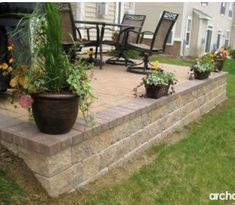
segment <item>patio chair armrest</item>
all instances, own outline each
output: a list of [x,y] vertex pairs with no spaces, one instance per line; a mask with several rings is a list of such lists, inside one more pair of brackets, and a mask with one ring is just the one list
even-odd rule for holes
[[140,43],[142,43],[144,36],[145,35],[154,35],[154,32],[150,31],[145,31],[141,32],[141,34]]
[[120,42],[121,36],[124,35],[124,36],[121,43],[123,46],[126,46],[128,40],[129,32],[135,31],[134,30],[133,31],[134,27],[127,27],[129,28],[125,28],[120,31],[117,38],[116,42]]
[[[82,27],[75,27],[77,32],[78,32],[79,38],[82,39],[81,31],[79,30],[86,30],[87,36],[87,40],[90,41],[90,30],[95,29],[96,31],[96,35],[100,35],[99,34],[99,31],[97,26],[95,27],[96,26],[88,27],[84,27],[86,26]],[[98,36],[97,37],[98,40]]]

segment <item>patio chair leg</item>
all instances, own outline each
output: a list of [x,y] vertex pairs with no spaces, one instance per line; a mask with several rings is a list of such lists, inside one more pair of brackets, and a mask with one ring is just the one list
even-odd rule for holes
[[[149,61],[149,54],[145,53],[144,56],[144,58],[142,62],[138,64],[134,64],[129,66],[127,69],[128,73],[129,72],[140,74],[148,74],[152,72],[151,68],[150,70],[151,66],[151,63]],[[143,66],[139,66],[141,65],[143,64]]]
[[124,53],[125,52],[119,52],[118,56],[114,57],[111,58],[106,61],[107,64],[121,65],[125,65],[125,66],[134,64],[134,62],[127,57]]
[[98,52],[98,47],[96,45],[95,52],[95,58],[97,58]]

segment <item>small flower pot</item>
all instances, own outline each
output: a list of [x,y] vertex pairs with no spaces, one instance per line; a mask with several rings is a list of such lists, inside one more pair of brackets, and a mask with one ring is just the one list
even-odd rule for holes
[[215,64],[215,68],[219,71],[222,71],[224,63],[224,59],[217,59],[214,64]]
[[170,87],[170,85],[159,85],[157,86],[145,84],[146,93],[146,97],[151,98],[152,98],[156,99],[161,97],[167,95]]
[[41,132],[48,134],[63,134],[69,132],[72,128],[76,120],[78,112],[79,103],[79,99],[77,95],[71,94],[55,94],[45,93],[43,94],[35,94],[31,95],[33,99],[32,110],[34,119],[36,124]]
[[199,72],[196,70],[194,70],[194,78],[197,79],[201,80],[206,79],[209,77],[210,73],[210,71],[204,72]]

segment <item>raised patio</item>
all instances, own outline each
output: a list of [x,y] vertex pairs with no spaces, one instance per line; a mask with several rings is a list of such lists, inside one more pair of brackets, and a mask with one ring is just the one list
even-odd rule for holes
[[213,73],[208,80],[195,80],[191,81],[187,80],[188,67],[184,67],[172,65],[163,65],[163,70],[175,72],[177,78],[179,82],[175,87],[176,93],[156,100],[144,98],[134,98],[132,91],[135,86],[139,83],[143,75],[127,73],[124,66],[112,66],[104,66],[103,70],[94,69],[93,85],[97,99],[94,103],[92,109],[95,114],[96,124],[92,127],[87,125],[81,117],[78,118],[74,127],[68,134],[60,135],[47,135],[39,132],[33,122],[27,120],[27,112],[19,108],[15,109],[13,105],[8,102],[6,94],[1,100],[0,107],[0,136],[1,144],[23,159],[47,191],[49,195],[54,197],[66,192],[69,192],[96,179],[105,174],[111,169],[134,157],[152,145],[160,142],[163,138],[192,121],[198,119],[205,113],[209,111],[226,99],[226,73]]

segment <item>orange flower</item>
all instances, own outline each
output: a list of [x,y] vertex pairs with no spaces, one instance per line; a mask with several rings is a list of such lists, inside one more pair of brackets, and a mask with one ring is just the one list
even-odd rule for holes
[[1,65],[0,63],[0,68],[3,68],[1,69],[6,70],[8,68],[8,64],[6,63],[2,63]]
[[24,77],[20,77],[18,81],[21,86],[24,86],[27,82],[26,78]]
[[10,86],[13,88],[16,87],[17,83],[17,77],[13,77],[15,78],[12,78],[10,82]]
[[7,49],[8,47],[8,51],[10,51],[14,50],[14,44],[10,42],[9,41],[8,45]]

